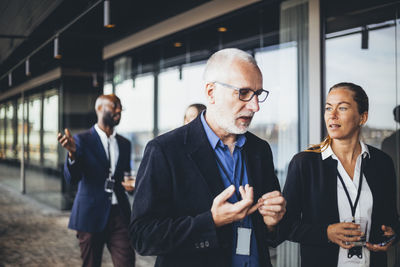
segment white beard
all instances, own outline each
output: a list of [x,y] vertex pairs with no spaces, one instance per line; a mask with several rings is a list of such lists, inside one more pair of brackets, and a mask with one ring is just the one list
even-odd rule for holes
[[251,117],[255,114],[252,112],[244,112],[239,114],[235,117],[231,115],[229,111],[225,111],[224,107],[221,105],[216,105],[210,110],[213,114],[214,120],[219,127],[225,131],[230,134],[243,134],[247,132],[250,125],[246,123],[242,123],[241,127],[236,126],[235,121],[236,123],[236,118],[243,116],[247,116]]

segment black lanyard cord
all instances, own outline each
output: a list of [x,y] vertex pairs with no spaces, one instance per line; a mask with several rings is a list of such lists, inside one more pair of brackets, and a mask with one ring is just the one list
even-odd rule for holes
[[337,174],[341,182],[347,197],[350,205],[352,214],[352,219],[354,223],[355,221],[355,214],[356,208],[358,204],[361,193],[362,184],[363,176],[363,159],[361,162],[360,174],[358,190],[357,195],[353,206],[349,193],[341,175],[340,174],[338,170],[337,169]]

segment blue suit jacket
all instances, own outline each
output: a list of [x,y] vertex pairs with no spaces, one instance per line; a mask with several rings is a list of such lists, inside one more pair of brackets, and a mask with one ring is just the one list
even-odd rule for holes
[[[78,183],[78,188],[72,209],[69,224],[69,228],[85,232],[99,232],[104,230],[109,216],[111,205],[111,193],[105,192],[104,187],[105,181],[108,176],[108,160],[100,138],[93,126],[91,129],[85,132],[75,135],[74,139],[76,143],[76,159],[74,164],[70,165],[67,158],[64,167],[64,176],[67,183]],[[119,149],[119,156],[114,175],[115,182],[114,191],[117,198],[120,211],[128,225],[130,216],[130,205],[125,190],[121,184],[123,177],[123,173],[130,170],[130,158],[131,146],[128,140],[117,134],[116,137]]]
[[[231,266],[233,233],[232,224],[216,228],[210,211],[214,198],[225,189],[217,165],[214,152],[209,142],[199,117],[187,125],[160,136],[149,142],[146,148],[143,159],[138,171],[136,192],[130,228],[130,236],[134,247],[141,255],[158,255],[156,266],[187,267],[198,267],[202,266],[213,267],[223,267]],[[243,148],[243,153],[247,168],[250,185],[254,186],[254,201],[265,193],[275,190],[280,190],[279,184],[274,172],[271,150],[267,142],[250,133],[246,133],[247,140]],[[259,212],[251,214],[258,248],[260,266],[271,266],[267,245],[273,245],[274,237],[268,231]]]

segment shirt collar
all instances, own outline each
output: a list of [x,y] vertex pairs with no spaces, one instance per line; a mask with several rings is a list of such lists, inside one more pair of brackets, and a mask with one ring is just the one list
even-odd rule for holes
[[[205,119],[205,112],[204,110],[201,114],[201,121],[204,129],[206,133],[208,139],[213,149],[215,149],[218,144],[220,147],[224,147],[225,146],[218,136],[213,131],[208,124]],[[240,134],[236,136],[236,142],[235,146],[241,148],[242,148],[246,141],[246,137],[242,134]]]
[[[324,160],[330,157],[331,155],[333,158],[337,158],[332,149],[330,145],[328,145],[327,149],[321,152],[322,159]],[[361,150],[361,156],[362,154],[364,159],[365,158],[368,156],[370,159],[370,155],[368,147],[364,142],[360,140]]]
[[[105,139],[107,140],[108,138],[106,133],[101,129],[100,128],[97,123],[96,123],[94,127],[96,131],[101,138],[101,139]],[[114,129],[113,131],[109,138],[111,138],[109,139],[115,138],[116,134],[116,132]]]

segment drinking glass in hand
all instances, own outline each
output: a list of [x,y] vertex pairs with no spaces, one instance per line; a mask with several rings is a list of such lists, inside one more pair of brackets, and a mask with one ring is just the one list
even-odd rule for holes
[[359,229],[363,234],[364,235],[360,236],[360,240],[358,241],[353,242],[354,246],[365,246],[366,242],[368,225],[368,221],[367,219],[363,217],[358,217],[360,218],[355,218],[355,221],[353,222],[353,220],[352,218],[348,218],[343,221],[346,222],[352,222],[354,223],[360,226],[360,229]]

